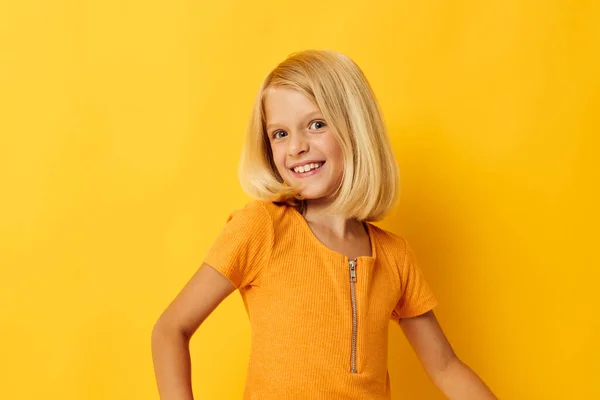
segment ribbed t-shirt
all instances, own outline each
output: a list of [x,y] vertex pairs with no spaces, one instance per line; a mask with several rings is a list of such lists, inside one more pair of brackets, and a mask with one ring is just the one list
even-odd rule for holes
[[325,246],[313,233],[303,216],[294,207],[255,200],[230,215],[223,229],[209,250],[204,261],[228,278],[240,292],[249,318],[251,329],[251,348],[243,399],[261,400],[390,399],[390,385],[387,365],[389,321],[416,316],[431,310],[437,304],[412,251],[404,238],[369,223],[365,223],[371,244],[371,256],[356,257],[355,261]]

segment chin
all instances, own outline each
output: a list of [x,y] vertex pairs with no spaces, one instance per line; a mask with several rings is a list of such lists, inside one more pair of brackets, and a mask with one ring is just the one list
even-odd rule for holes
[[300,191],[300,194],[304,200],[317,200],[326,198],[330,192],[330,191],[318,189],[316,188],[311,188],[309,189],[304,189]]

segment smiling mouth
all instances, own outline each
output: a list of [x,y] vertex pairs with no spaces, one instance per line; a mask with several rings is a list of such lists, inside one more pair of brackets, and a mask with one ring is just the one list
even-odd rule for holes
[[325,163],[324,160],[323,162],[313,163],[308,163],[304,165],[291,168],[292,171],[298,174],[304,174],[313,171],[317,170],[322,167]]

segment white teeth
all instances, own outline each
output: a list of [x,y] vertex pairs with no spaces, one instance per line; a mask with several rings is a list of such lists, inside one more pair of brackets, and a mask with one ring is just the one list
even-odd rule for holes
[[319,168],[322,164],[323,163],[311,163],[303,166],[299,166],[294,168],[294,171],[297,173],[302,173],[311,171],[311,170]]

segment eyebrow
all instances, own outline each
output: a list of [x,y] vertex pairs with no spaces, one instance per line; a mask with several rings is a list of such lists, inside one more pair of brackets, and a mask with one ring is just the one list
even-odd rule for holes
[[[317,110],[312,112],[311,112],[304,116],[303,118],[304,120],[308,120],[313,118],[317,116],[322,116],[322,115],[321,111]],[[273,123],[269,123],[266,127],[267,131],[270,131],[272,128],[280,126],[282,126],[284,125],[276,122],[271,122]]]

